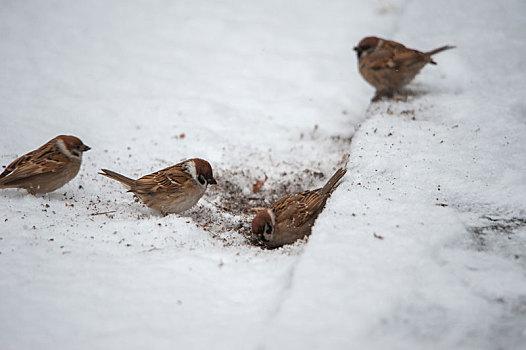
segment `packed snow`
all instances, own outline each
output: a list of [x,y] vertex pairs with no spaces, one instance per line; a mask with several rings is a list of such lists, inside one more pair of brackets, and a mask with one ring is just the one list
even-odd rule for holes
[[[526,89],[523,64],[526,53],[526,5],[525,1],[355,1],[85,1],[52,1],[4,1],[0,13],[0,89],[2,137],[0,163],[4,165],[59,134],[74,134],[90,146],[78,177],[57,192],[35,197],[16,189],[0,192],[0,348],[5,349],[347,349],[351,348],[394,349],[521,349],[526,343]],[[349,154],[348,173],[315,224],[311,238],[276,250],[263,250],[248,241],[251,207],[267,205],[285,193],[320,187]],[[191,157],[209,159],[219,183],[187,214],[162,217],[139,203],[117,183],[96,174],[100,168],[108,168],[135,178]],[[425,68],[412,85],[408,101],[368,102],[375,92],[359,75],[352,47],[364,36],[373,34],[393,39],[425,51],[448,43],[458,47],[435,56],[438,65]]]

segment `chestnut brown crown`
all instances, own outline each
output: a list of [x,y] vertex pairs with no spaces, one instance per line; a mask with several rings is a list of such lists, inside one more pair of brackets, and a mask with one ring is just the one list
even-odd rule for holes
[[378,45],[381,39],[377,37],[371,36],[370,37],[366,37],[361,40],[356,47],[353,48],[356,52],[359,59],[363,53],[369,52],[375,49]]
[[203,185],[208,184],[217,184],[217,182],[214,177],[212,168],[208,161],[198,158],[192,158],[194,159],[190,159],[194,162],[195,165],[197,178],[199,182]]

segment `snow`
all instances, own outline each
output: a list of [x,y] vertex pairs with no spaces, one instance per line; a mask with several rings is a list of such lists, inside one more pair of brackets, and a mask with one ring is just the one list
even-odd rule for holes
[[[78,177],[58,192],[35,198],[15,189],[0,193],[0,341],[3,349],[214,348],[300,349],[407,348],[519,349],[526,341],[526,175],[524,55],[525,4],[520,1],[330,1],[289,1],[267,1],[4,2],[0,17],[2,36],[0,43],[0,118],[3,127],[0,160],[3,165],[60,133],[74,134],[91,146]],[[252,215],[242,206],[272,200],[286,191],[318,187],[332,173],[346,152],[350,154],[348,174],[320,217],[309,240],[274,251],[251,246],[243,236]],[[188,216],[159,216],[138,203],[117,184],[96,174],[103,166],[136,177],[196,155],[211,161],[221,186],[211,190]],[[424,50],[451,43],[458,48],[436,55],[437,66],[427,67],[411,86],[416,93],[405,102],[383,102],[369,106],[373,90],[359,76],[352,46],[369,33],[392,38]],[[251,184],[267,175],[261,194],[251,194]]]

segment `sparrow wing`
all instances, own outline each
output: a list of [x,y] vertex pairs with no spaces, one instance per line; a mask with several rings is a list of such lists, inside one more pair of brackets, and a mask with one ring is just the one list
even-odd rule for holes
[[410,67],[415,64],[429,61],[428,56],[421,52],[416,50],[406,48],[404,45],[394,42],[387,42],[380,48],[366,56],[365,61],[366,66],[373,70],[380,70],[384,69],[397,71],[405,67]]
[[193,177],[184,170],[180,164],[177,164],[142,177],[136,180],[130,191],[138,194],[159,193],[166,192],[173,193],[182,191],[188,181],[193,181]]
[[47,143],[38,149],[30,152],[18,158],[8,165],[4,171],[0,175],[0,180],[4,183],[18,180],[39,174],[56,172],[62,169],[63,167],[69,160],[65,155],[55,149],[51,144]]
[[373,70],[390,69],[394,67],[393,59],[394,53],[392,49],[386,48],[381,48],[374,51],[369,54],[364,58],[363,63],[366,67]]
[[420,64],[423,62],[427,62],[430,60],[428,56],[419,51],[405,48],[403,49],[395,50],[394,55],[392,59],[394,66],[399,69],[405,67],[410,67],[416,64]]
[[0,175],[0,179],[4,178],[10,174],[18,167],[19,167],[28,162],[29,159],[31,158],[35,151],[33,151],[29,153],[19,157],[9,164]]
[[394,66],[390,68],[396,68],[409,67],[415,64],[420,64],[423,62],[430,62],[430,55],[426,54],[420,51],[414,49],[408,48],[402,44],[394,41],[386,40],[383,44],[383,48],[391,51],[392,55],[391,59],[394,64]]
[[317,216],[323,207],[328,196],[329,195],[322,195],[320,188],[312,191],[305,191],[300,193],[287,196],[277,201],[272,207],[277,222],[286,223],[290,227],[301,227],[309,221]]

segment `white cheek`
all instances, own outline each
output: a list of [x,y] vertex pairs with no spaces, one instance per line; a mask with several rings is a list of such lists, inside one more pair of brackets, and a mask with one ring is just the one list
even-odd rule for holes
[[60,151],[65,155],[70,158],[75,159],[81,160],[82,158],[82,152],[79,152],[79,155],[76,155],[69,151],[62,140],[58,140],[57,143],[57,145]]
[[[184,168],[188,174],[190,174],[194,180],[200,184],[202,186],[199,182],[197,178],[197,174],[195,165],[194,161],[187,161],[186,163],[185,161],[185,166]],[[205,185],[206,187],[206,184]]]
[[68,156],[71,156],[71,154],[67,148],[62,140],[58,140],[57,143],[56,143],[60,151],[64,154]]
[[271,219],[271,223],[273,228],[275,227],[275,216],[272,210],[271,209],[267,209],[267,213],[268,213]]

